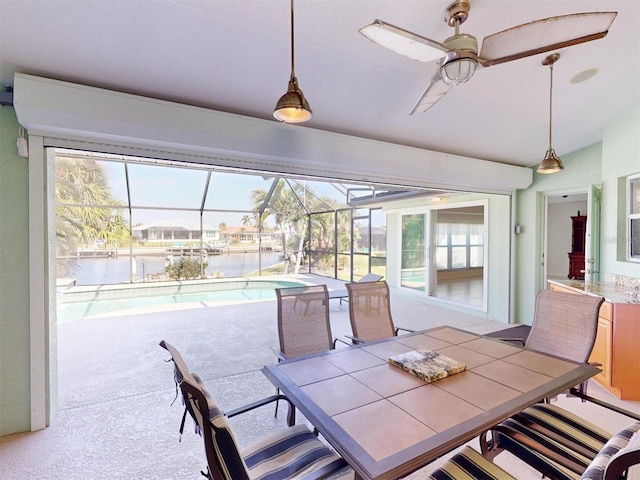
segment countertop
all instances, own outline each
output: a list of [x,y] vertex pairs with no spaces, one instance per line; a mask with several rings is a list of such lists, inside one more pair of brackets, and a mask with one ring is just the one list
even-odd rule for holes
[[594,295],[604,297],[607,302],[612,303],[640,304],[640,290],[630,288],[627,286],[619,286],[612,283],[597,283],[587,284],[583,281],[579,280],[548,279],[548,283],[571,289],[579,293]]

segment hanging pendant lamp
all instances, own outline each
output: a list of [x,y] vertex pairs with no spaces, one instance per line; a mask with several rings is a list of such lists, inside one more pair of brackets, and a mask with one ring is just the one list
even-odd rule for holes
[[307,101],[299,87],[294,68],[294,13],[293,0],[291,0],[291,74],[287,91],[278,101],[274,110],[273,114],[276,119],[285,123],[301,123],[309,120],[312,116],[312,111]]
[[560,53],[555,53],[548,56],[543,60],[542,64],[550,66],[550,92],[549,125],[549,146],[544,158],[539,165],[537,169],[537,173],[547,174],[556,173],[564,169],[564,168],[560,159],[556,154],[552,146],[552,106],[553,84],[553,65],[560,57]]

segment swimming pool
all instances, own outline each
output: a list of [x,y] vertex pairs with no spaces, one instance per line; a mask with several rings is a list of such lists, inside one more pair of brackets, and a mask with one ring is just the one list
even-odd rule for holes
[[195,282],[191,284],[184,282],[173,282],[167,285],[151,285],[135,286],[127,285],[120,288],[113,286],[92,288],[77,288],[58,294],[57,319],[58,324],[66,323],[92,317],[112,315],[123,315],[181,308],[203,307],[252,301],[272,300],[276,298],[275,289],[306,285],[302,282],[277,280],[244,280],[208,282]]

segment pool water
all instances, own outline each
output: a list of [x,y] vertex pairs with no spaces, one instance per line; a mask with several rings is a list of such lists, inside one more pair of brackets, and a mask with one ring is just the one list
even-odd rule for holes
[[146,306],[149,311],[163,308],[174,309],[181,304],[186,308],[190,308],[187,304],[199,304],[204,307],[224,304],[254,301],[275,300],[275,288],[281,288],[301,286],[300,282],[279,282],[270,282],[273,286],[264,287],[265,281],[254,287],[248,284],[242,288],[237,288],[237,286],[229,285],[229,289],[204,292],[183,293],[168,295],[159,295],[74,302],[58,302],[57,311],[57,323],[61,324],[79,320],[90,317],[122,314],[143,313]]

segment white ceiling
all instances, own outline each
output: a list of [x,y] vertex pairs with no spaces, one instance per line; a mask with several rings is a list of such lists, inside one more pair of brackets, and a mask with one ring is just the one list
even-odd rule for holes
[[[0,79],[3,85],[12,85],[15,71],[268,119],[278,98],[285,92],[290,72],[290,13],[288,0],[0,0]],[[418,63],[382,48],[360,35],[357,30],[377,18],[436,40],[443,40],[454,32],[441,18],[449,0],[297,0],[295,4],[295,65],[299,83],[315,114],[305,126],[517,165],[535,165],[543,158],[548,143],[549,69],[541,65],[545,53],[478,71],[468,83],[453,88],[446,97],[425,113],[408,115],[436,68],[436,63]],[[554,68],[553,145],[560,156],[600,141],[605,128],[624,111],[640,101],[640,0],[472,0],[471,12],[461,31],[481,38],[504,29],[541,18],[585,11],[615,11],[619,12],[606,38],[559,50],[562,56]],[[569,80],[581,71],[597,67],[599,74],[584,83],[570,84]]]

